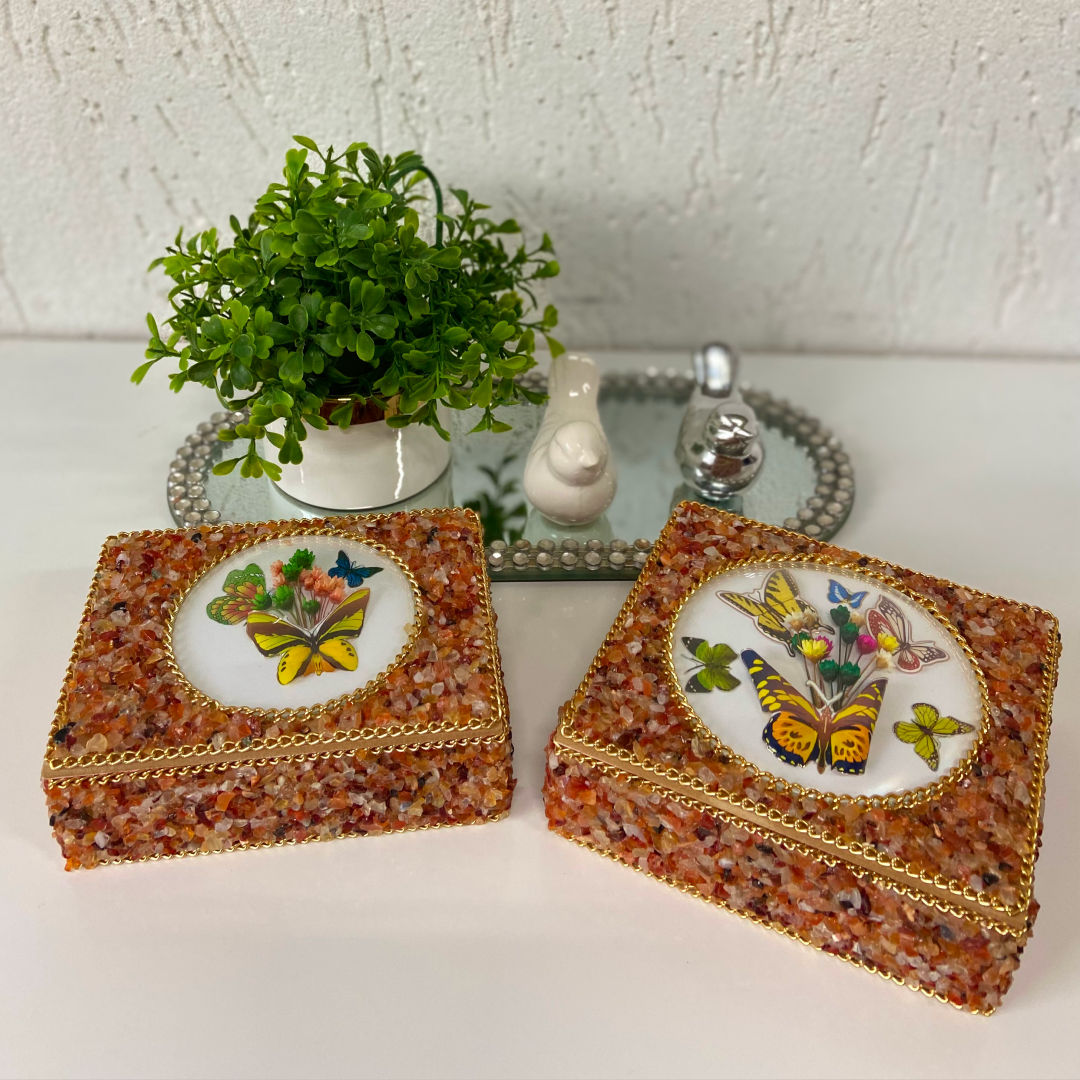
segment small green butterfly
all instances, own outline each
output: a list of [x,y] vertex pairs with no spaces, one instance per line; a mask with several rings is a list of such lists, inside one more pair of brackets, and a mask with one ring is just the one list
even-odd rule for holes
[[683,637],[682,642],[691,655],[689,659],[700,668],[688,680],[685,685],[686,691],[694,693],[706,693],[716,689],[727,692],[732,690],[740,684],[740,680],[730,672],[729,667],[737,659],[737,655],[731,647],[722,643],[711,647],[705,639]]
[[912,744],[916,753],[932,771],[936,772],[940,762],[940,738],[970,733],[975,730],[973,726],[949,716],[941,716],[937,708],[928,703],[917,703],[912,706],[914,721],[898,722],[894,723],[894,734],[901,742]]
[[206,609],[210,619],[226,625],[236,625],[245,621],[250,612],[269,606],[264,573],[258,564],[253,563],[242,569],[233,569],[226,577],[223,586],[224,595],[211,600]]

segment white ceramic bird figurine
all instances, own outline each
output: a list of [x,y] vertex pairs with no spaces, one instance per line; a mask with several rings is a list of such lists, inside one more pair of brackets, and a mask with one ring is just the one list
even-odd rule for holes
[[549,400],[542,424],[529,452],[524,473],[525,494],[534,507],[550,520],[561,525],[583,525],[598,519],[614,499],[616,488],[616,473],[597,408],[600,374],[594,361],[586,355],[563,354],[552,361],[548,377]]

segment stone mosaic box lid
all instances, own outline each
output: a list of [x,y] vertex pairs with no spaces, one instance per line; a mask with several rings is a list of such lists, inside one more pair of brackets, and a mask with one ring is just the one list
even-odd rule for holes
[[[744,822],[753,831],[840,864],[912,901],[1013,937],[1025,934],[1036,911],[1032,876],[1039,843],[1051,701],[1060,646],[1056,619],[1044,611],[692,503],[677,508],[582,684],[563,710],[553,739],[554,760],[575,761],[673,794],[685,804]],[[610,828],[599,843],[603,850],[612,845]]]
[[430,747],[509,735],[479,521],[470,510],[441,510],[366,517],[228,525],[122,534],[104,542],[48,743],[42,776],[47,785],[83,778],[129,777],[178,766],[223,767],[239,762],[400,747]]

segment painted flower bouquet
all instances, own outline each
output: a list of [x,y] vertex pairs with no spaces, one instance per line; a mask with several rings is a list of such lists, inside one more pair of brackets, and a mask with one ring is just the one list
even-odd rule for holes
[[299,677],[336,670],[356,670],[359,658],[349,640],[360,635],[370,595],[370,588],[355,588],[383,568],[353,565],[344,551],[339,552],[337,563],[327,571],[315,565],[315,555],[308,549],[297,549],[288,560],[271,563],[269,588],[263,570],[256,562],[226,575],[222,595],[210,601],[206,612],[212,620],[227,625],[245,624],[249,637],[263,656],[278,657],[277,678],[284,686]]
[[866,616],[843,605],[839,605],[828,612],[832,625],[823,625],[815,612],[804,612],[788,617],[786,624],[793,631],[790,644],[793,655],[801,658],[808,685],[821,703],[828,705],[835,711],[841,710],[858,696],[861,690],[877,673],[894,667],[893,654],[899,649],[899,642],[895,636],[883,630],[875,636],[865,631]]
[[[872,737],[891,672],[915,675],[926,666],[948,660],[948,654],[932,641],[915,641],[911,623],[899,605],[884,592],[872,598],[869,590],[849,591],[839,580],[828,579],[828,621],[800,591],[798,572],[782,567],[770,572],[758,591],[719,590],[716,597],[751,618],[758,631],[801,667],[801,677],[790,669],[785,677],[777,666],[791,667],[775,656],[772,664],[754,648],[738,649],[695,636],[681,639],[689,654],[684,661],[690,674],[683,689],[692,694],[733,691],[741,682],[730,668],[740,657],[753,683],[761,709],[769,717],[761,735],[764,743],[781,762],[798,768],[814,763],[821,774],[828,768],[844,774],[860,775],[866,771]],[[939,767],[941,738],[972,733],[973,725],[942,714],[931,703],[914,703],[912,719],[892,724],[895,738],[909,744],[932,772]]]

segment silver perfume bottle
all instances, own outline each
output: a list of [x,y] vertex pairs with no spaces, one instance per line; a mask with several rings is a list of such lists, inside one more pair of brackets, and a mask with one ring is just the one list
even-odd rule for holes
[[743,401],[737,387],[739,357],[735,350],[721,343],[709,343],[694,354],[695,388],[690,398],[680,431],[676,453],[684,479],[697,493],[709,500],[724,500],[748,488],[758,475],[764,460],[764,447],[759,437],[758,423],[753,409]]

